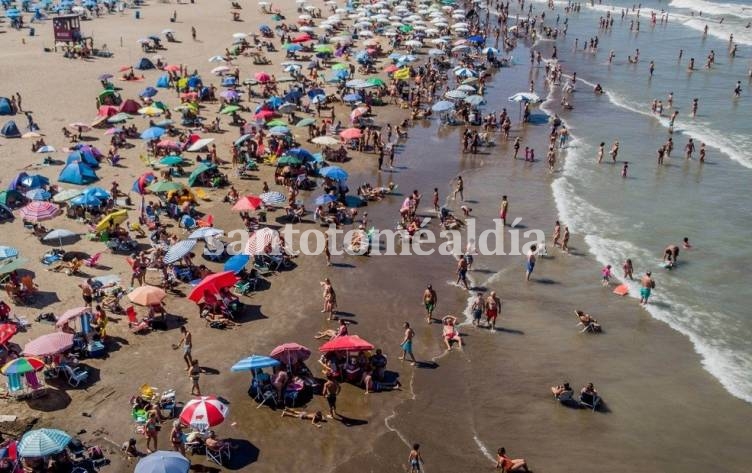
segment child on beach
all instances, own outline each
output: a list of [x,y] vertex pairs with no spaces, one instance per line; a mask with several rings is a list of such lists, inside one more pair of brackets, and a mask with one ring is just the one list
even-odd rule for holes
[[623,265],[623,270],[625,280],[627,278],[628,278],[633,281],[633,265],[631,259],[626,259],[626,260]]
[[608,265],[603,268],[601,272],[602,276],[602,285],[604,286],[608,286],[610,282],[610,278],[612,274],[612,270],[611,272],[612,266]]

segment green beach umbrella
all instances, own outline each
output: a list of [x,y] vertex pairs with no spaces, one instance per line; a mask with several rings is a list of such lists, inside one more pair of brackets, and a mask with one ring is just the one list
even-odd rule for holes
[[330,45],[321,44],[319,45],[314,46],[314,51],[320,53],[333,53],[334,51],[333,47]]
[[157,101],[152,104],[154,107],[164,111],[168,110],[168,106],[164,103],[160,101]]
[[351,67],[347,64],[343,63],[335,63],[331,68],[331,69],[336,71],[341,70],[349,70],[350,68]]
[[409,25],[403,25],[399,27],[399,30],[404,33],[408,33],[412,31],[413,31],[413,26]]
[[177,190],[183,189],[185,186],[179,183],[171,181],[159,181],[152,184],[147,187],[148,190],[155,193],[164,193]]
[[124,113],[119,113],[117,114],[112,116],[107,119],[108,124],[109,123],[119,123],[127,121],[130,117],[128,114]]
[[306,127],[312,124],[316,123],[316,119],[312,118],[308,117],[310,118],[304,118],[297,122],[296,127]]
[[385,81],[380,78],[376,77],[372,77],[365,80],[369,83],[379,87],[384,86],[386,85]]
[[228,105],[222,109],[220,113],[223,114],[231,114],[236,112],[240,110],[240,107],[236,105]]
[[8,206],[13,204],[17,202],[25,202],[25,197],[21,193],[15,190],[8,190],[0,192],[0,204]]
[[104,89],[98,94],[98,98],[101,99],[108,96],[113,95],[115,95],[115,91],[111,89]]
[[194,186],[199,176],[208,171],[215,168],[215,166],[211,164],[202,163],[192,172],[188,179],[188,186]]
[[284,121],[280,119],[275,119],[266,123],[266,127],[271,128],[277,126],[287,126],[288,124]]
[[184,162],[184,160],[182,156],[176,155],[169,155],[165,157],[161,159],[160,158],[159,164],[164,165],[171,166],[180,164]]
[[280,166],[284,166],[289,165],[294,166],[298,166],[302,164],[302,160],[301,159],[294,156],[286,155],[281,156],[277,161],[277,165]]

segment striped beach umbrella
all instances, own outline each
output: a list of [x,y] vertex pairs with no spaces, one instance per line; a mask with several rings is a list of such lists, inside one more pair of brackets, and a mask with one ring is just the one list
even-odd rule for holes
[[163,262],[166,264],[171,264],[176,262],[188,254],[193,248],[196,244],[197,240],[190,239],[186,240],[182,240],[171,246],[163,258]]
[[221,424],[225,419],[229,412],[229,407],[214,396],[202,396],[187,402],[181,411],[180,420],[183,424],[191,426],[199,430],[201,430]]
[[37,222],[53,218],[58,214],[60,210],[58,206],[49,202],[41,201],[34,201],[21,208],[19,212],[24,220],[32,222]]
[[266,227],[260,229],[249,236],[244,253],[248,255],[258,255],[266,253],[266,248],[270,245],[274,246],[279,244],[279,239],[278,232],[270,228]]
[[55,429],[42,428],[42,429],[32,430],[24,434],[17,446],[17,452],[20,457],[38,458],[56,454],[64,450],[68,445],[72,439],[70,435],[63,431]]
[[8,246],[0,246],[0,260],[15,257],[19,255],[19,251],[16,248]]
[[287,199],[285,197],[282,193],[275,191],[266,192],[261,194],[260,197],[263,202],[268,205],[280,205],[285,203]]
[[72,347],[74,335],[62,332],[53,332],[36,338],[25,345],[23,351],[24,355],[43,356],[49,356],[66,351]]
[[45,365],[43,361],[37,358],[31,357],[20,357],[12,360],[6,363],[0,370],[4,375],[23,374],[30,372],[38,371],[44,368]]

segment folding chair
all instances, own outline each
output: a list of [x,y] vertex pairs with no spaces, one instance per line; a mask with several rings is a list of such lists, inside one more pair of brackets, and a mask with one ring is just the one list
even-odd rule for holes
[[214,450],[208,447],[205,448],[206,452],[206,459],[217,464],[220,466],[224,466],[223,460],[225,459],[229,461],[231,456],[229,445],[225,445],[218,450]]

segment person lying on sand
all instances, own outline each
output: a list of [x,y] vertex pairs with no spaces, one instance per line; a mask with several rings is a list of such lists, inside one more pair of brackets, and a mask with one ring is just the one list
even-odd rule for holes
[[323,415],[321,411],[316,411],[313,413],[297,410],[287,408],[283,408],[282,412],[281,417],[295,417],[302,420],[311,420],[311,424],[318,428],[322,426],[322,422],[324,422]]

